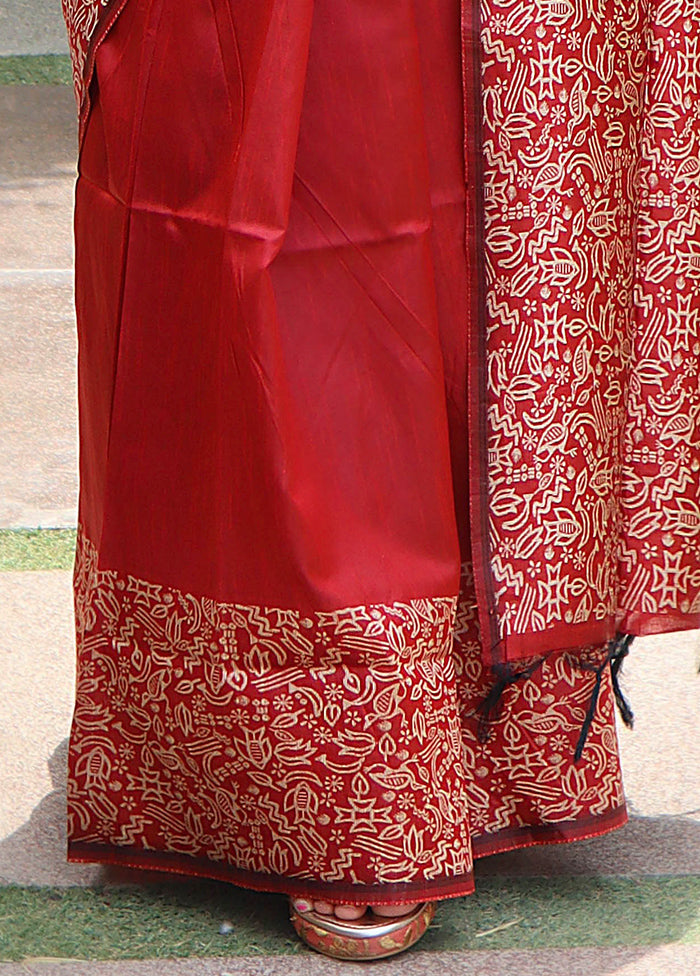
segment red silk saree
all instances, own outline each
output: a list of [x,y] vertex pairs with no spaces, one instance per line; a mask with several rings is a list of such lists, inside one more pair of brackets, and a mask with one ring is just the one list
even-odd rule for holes
[[631,636],[700,626],[699,490],[700,220],[698,8],[669,2],[569,4],[488,1],[481,23],[475,2],[395,0],[63,0],[74,58],[81,125],[75,222],[81,454],[80,528],[75,574],[78,670],[69,770],[69,857],[217,876],[255,888],[373,903],[446,897],[472,891],[472,857],[520,846],[594,836],[626,821],[613,714],[615,674]]

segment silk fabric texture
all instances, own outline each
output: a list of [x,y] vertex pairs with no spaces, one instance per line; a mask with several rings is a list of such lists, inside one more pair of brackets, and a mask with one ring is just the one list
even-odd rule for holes
[[[698,625],[697,253],[691,232],[697,221],[697,117],[677,78],[692,86],[698,11],[674,18],[668,4],[552,4],[539,22],[528,4],[492,4],[482,25],[468,3],[180,2],[65,3],[81,108],[80,176],[76,199],[76,296],[80,342],[81,522],[76,578],[80,678],[71,744],[71,855],[191,870],[282,890],[362,890],[370,901],[471,891],[471,853],[598,833],[625,820],[606,675],[582,766],[570,759],[596,681],[587,669],[619,629],[636,634]],[[474,715],[491,682],[488,665],[549,657],[522,687],[510,687],[489,744],[477,742]]]

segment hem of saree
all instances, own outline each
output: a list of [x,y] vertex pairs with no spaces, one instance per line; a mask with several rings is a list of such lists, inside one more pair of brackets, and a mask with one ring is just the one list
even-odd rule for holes
[[371,885],[359,885],[340,882],[323,882],[250,871],[200,858],[169,852],[139,850],[126,847],[108,847],[97,844],[69,841],[67,855],[68,863],[99,863],[114,866],[204,878],[231,883],[237,886],[257,891],[320,899],[326,897],[350,903],[398,905],[470,895],[476,890],[472,871],[448,879],[437,879],[433,881],[391,883]]
[[700,629],[700,613],[696,612],[687,614],[670,612],[666,614],[657,613],[647,613],[635,611],[623,611],[619,617],[618,631],[640,637],[682,632],[690,630]]
[[[576,653],[582,648],[593,646],[603,646],[620,634],[627,634],[638,637],[685,631],[700,628],[700,613],[642,613],[635,611],[619,611],[616,616],[611,616],[603,620],[587,621],[579,623],[562,623],[550,629],[506,636],[501,643],[503,663],[511,663],[531,657],[543,656],[553,652]],[[541,641],[541,647],[536,647],[536,641]]]
[[[361,886],[344,883],[314,881],[248,871],[227,865],[174,853],[101,846],[97,844],[69,842],[67,860],[72,863],[101,863],[118,867],[161,872],[190,877],[202,877],[230,883],[256,891],[283,894],[295,897],[323,898],[352,901],[359,897],[363,904],[401,904],[427,900],[438,900],[470,895],[475,891],[473,872],[452,878],[415,883],[405,882],[394,884]],[[512,850],[543,845],[569,843],[601,836],[625,825],[628,820],[627,808],[624,804],[605,814],[558,823],[534,825],[508,829],[472,839],[474,859]]]
[[585,817],[574,820],[548,824],[531,825],[505,829],[492,834],[486,834],[472,838],[472,849],[474,858],[478,859],[493,855],[527,847],[569,843],[601,836],[625,825],[629,819],[626,804],[622,805],[602,815]]
[[[580,652],[582,648],[593,646],[603,646],[615,638],[617,632],[614,617],[609,617],[602,620],[589,620],[578,623],[562,623],[542,631],[508,635],[502,639],[500,646],[502,653],[502,663],[521,661],[527,658],[544,656],[554,652],[571,653]],[[541,641],[541,646],[536,645]]]

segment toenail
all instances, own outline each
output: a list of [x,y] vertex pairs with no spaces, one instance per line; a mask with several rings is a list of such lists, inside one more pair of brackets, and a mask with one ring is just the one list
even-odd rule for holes
[[303,899],[294,899],[293,902],[294,907],[297,911],[304,912],[308,912],[312,909],[311,903]]

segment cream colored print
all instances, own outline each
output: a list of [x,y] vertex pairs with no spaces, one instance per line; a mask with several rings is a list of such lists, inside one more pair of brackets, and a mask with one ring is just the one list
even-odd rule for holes
[[161,853],[204,862],[263,875],[355,884],[417,883],[469,877],[472,841],[531,826],[563,824],[576,831],[578,818],[606,817],[623,805],[608,677],[582,761],[572,773],[574,750],[592,690],[593,676],[565,655],[551,657],[528,682],[508,689],[489,743],[478,743],[476,713],[493,679],[481,663],[469,572],[465,572],[462,595],[346,609],[305,616],[293,610],[226,604],[97,568],[97,551],[81,532],[75,570],[78,676],[69,765],[69,835],[72,854],[88,848],[90,857],[119,847],[147,860]]
[[700,613],[700,449],[698,387],[700,291],[698,99],[692,96],[700,70],[698,5],[636,0],[598,0],[585,4],[487,0],[482,39],[489,352],[488,358],[491,551],[501,639],[541,631],[544,646],[565,646],[566,626],[609,620],[623,629],[644,626],[643,615],[662,615],[654,627],[671,629],[680,615]]

